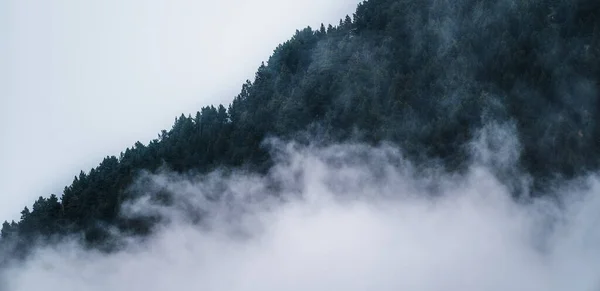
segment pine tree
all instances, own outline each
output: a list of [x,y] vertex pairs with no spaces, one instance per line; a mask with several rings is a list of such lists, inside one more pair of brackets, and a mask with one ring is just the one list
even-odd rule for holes
[[346,15],[344,21],[343,25],[345,29],[350,29],[352,25],[352,20],[349,15]]
[[[4,221],[3,225],[2,223],[2,228],[0,231],[0,238],[3,239],[9,239],[12,235],[15,230],[12,225],[7,222],[9,221]],[[14,221],[13,222],[14,224]]]

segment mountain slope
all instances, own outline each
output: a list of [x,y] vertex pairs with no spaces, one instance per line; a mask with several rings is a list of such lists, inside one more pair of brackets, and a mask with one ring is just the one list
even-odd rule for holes
[[598,124],[598,82],[600,78],[600,4],[590,0],[505,1],[371,0],[359,4],[354,15],[341,20],[338,26],[299,29],[291,39],[276,48],[267,63],[260,66],[253,81],[247,81],[229,106],[205,106],[194,116],[179,116],[170,130],[163,130],[156,139],[145,145],[139,142],[116,157],[106,157],[97,168],[79,174],[60,196],[40,197],[30,211],[26,206],[19,222],[4,223],[1,234],[3,246],[16,241],[19,250],[26,250],[34,238],[57,239],[68,234],[83,233],[85,240],[93,246],[114,247],[107,226],[114,227],[125,233],[144,235],[151,231],[152,221],[119,217],[119,209],[123,202],[139,194],[127,190],[141,170],[156,171],[163,166],[178,172],[205,173],[216,168],[244,167],[252,171],[264,172],[271,166],[268,150],[260,145],[266,137],[272,136],[303,141],[318,140],[323,143],[352,140],[370,143],[391,142],[401,147],[410,159],[421,165],[434,160],[450,171],[460,171],[469,161],[468,143],[482,126],[491,121],[514,123],[522,148],[520,169],[534,178],[536,189],[542,189],[554,178],[571,178],[598,168],[600,128]]

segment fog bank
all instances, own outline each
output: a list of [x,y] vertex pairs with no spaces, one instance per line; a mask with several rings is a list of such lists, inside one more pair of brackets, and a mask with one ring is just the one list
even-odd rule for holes
[[[481,139],[473,144],[473,164],[466,173],[449,175],[432,168],[426,171],[416,171],[402,156],[402,151],[391,146],[370,147],[358,144],[306,147],[274,140],[272,145],[278,163],[267,176],[240,172],[228,173],[216,172],[203,176],[173,174],[169,171],[142,175],[132,189],[143,196],[124,208],[124,216],[160,216],[162,221],[155,234],[144,242],[133,242],[123,251],[108,255],[83,250],[73,242],[41,249],[24,264],[14,266],[5,273],[6,290],[111,290],[146,291],[188,288],[207,290],[462,290],[470,291],[499,290],[595,290],[600,287],[600,233],[598,229],[600,180],[595,174],[557,189],[552,198],[517,201],[510,196],[509,186],[497,179],[498,167],[489,166],[504,163],[504,170],[512,167],[506,151],[517,146],[508,138],[501,140],[482,134]],[[173,202],[166,206],[151,201],[160,193],[170,193]]]

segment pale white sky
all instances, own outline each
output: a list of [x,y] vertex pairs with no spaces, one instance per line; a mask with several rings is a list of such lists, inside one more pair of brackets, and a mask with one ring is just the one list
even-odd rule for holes
[[138,140],[145,143],[154,138],[161,129],[169,129],[176,115],[195,112],[205,105],[220,103],[228,104],[239,91],[244,80],[251,79],[261,60],[265,61],[277,45],[292,36],[295,30],[310,25],[317,29],[320,23],[337,23],[340,18],[353,12],[359,0],[263,0],[175,1],[137,0],[73,1],[17,0],[0,2],[0,221],[18,218],[20,210],[39,196],[61,195],[63,189],[81,169],[86,171],[95,166],[107,155],[115,155]]

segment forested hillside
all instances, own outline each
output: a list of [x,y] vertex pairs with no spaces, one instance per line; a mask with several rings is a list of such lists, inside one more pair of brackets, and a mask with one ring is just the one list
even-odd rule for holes
[[291,39],[276,48],[267,62],[259,66],[254,79],[246,82],[230,104],[204,107],[193,116],[180,115],[171,129],[161,131],[157,138],[146,144],[138,142],[117,156],[106,157],[96,168],[79,173],[61,194],[44,194],[30,207],[24,207],[19,222],[4,222],[1,233],[1,245],[16,244],[18,250],[26,250],[34,238],[57,239],[67,234],[82,233],[91,246],[108,246],[112,240],[105,226],[113,226],[125,233],[142,235],[151,231],[152,221],[119,217],[121,203],[137,194],[126,191],[141,170],[155,171],[163,167],[182,173],[205,173],[216,168],[245,168],[251,171],[264,172],[271,166],[268,150],[260,145],[266,137],[273,136],[302,141],[315,140],[324,143],[351,140],[373,143],[392,142],[402,148],[410,159],[419,164],[434,160],[444,166],[447,171],[458,171],[468,163],[467,143],[481,126],[491,121],[515,122],[522,149],[519,167],[534,178],[537,190],[553,179],[568,179],[598,168],[600,155],[600,133],[598,91],[600,76],[600,2],[593,0],[485,1],[478,0],[370,0],[359,4],[354,15],[342,18],[338,24],[298,30]]

